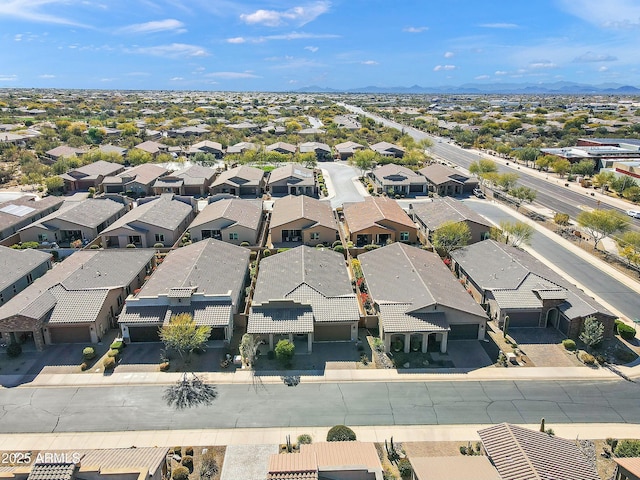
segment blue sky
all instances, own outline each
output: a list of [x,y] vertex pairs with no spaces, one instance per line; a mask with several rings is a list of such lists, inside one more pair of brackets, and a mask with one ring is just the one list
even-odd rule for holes
[[0,0],[0,87],[38,87],[120,89],[179,89],[284,91],[311,85],[338,88],[352,88],[366,86],[435,86],[474,83],[545,83],[564,81],[597,84],[612,82],[640,87],[640,0],[343,0],[279,1],[225,0]]

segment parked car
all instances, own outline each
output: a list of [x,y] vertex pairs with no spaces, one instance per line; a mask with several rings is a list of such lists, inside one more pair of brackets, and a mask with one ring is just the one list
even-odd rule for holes
[[473,194],[478,198],[485,198],[485,194],[483,193],[481,189],[477,188],[476,187],[473,191]]
[[640,211],[633,210],[629,210],[625,213],[631,217],[635,218],[640,219]]

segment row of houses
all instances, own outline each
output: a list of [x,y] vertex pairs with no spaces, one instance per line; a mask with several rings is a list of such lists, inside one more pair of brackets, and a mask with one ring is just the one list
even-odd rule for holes
[[431,193],[441,196],[456,196],[471,192],[478,187],[478,180],[465,174],[458,170],[441,164],[430,164],[419,170],[415,171],[403,166],[394,164],[387,164],[372,170],[369,175],[378,193],[384,193],[390,195],[413,196]]

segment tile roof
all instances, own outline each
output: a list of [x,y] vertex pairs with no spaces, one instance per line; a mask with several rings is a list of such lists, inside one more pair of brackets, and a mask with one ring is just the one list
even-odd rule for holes
[[267,480],[318,480],[318,475],[317,458],[315,453],[295,453],[290,454],[275,454],[270,456]]
[[489,456],[503,480],[596,480],[600,478],[594,465],[573,441],[564,439],[541,432],[527,429],[514,425],[504,423],[477,431]]
[[249,142],[240,142],[228,147],[226,154],[238,154],[242,153],[247,150],[257,150],[257,145],[253,143]]
[[124,204],[105,198],[92,198],[77,202],[69,202],[64,205],[58,210],[23,228],[26,229],[35,226],[47,229],[50,228],[49,223],[53,220],[62,220],[74,224],[90,228],[95,228],[120,212],[124,212],[126,208]]
[[419,170],[419,172],[432,183],[438,185],[453,181],[462,184],[470,178],[469,176],[464,174],[460,171],[444,165],[436,163],[434,163]]
[[386,220],[397,223],[415,230],[415,224],[399,205],[395,200],[385,197],[366,197],[364,201],[355,203],[345,204],[343,208],[344,217],[350,232],[354,233],[362,231],[374,226],[386,228],[380,223]]
[[94,162],[72,170],[72,171],[68,173],[79,173],[86,176],[100,176],[98,175],[107,176],[112,175],[124,168],[121,164],[100,160],[95,162]]
[[234,225],[239,225],[257,231],[262,219],[262,202],[242,199],[231,198],[216,201],[209,204],[199,213],[191,223],[187,229],[191,229],[222,218],[228,220],[228,224],[225,228]]
[[492,226],[490,222],[461,202],[451,197],[444,197],[435,199],[431,202],[412,203],[410,207],[410,212],[416,216],[430,231],[434,231],[445,223],[450,221],[455,222],[469,221],[484,226],[488,229]]
[[270,185],[283,180],[292,178],[297,182],[296,185],[315,185],[315,178],[313,170],[304,167],[298,164],[288,164],[277,168],[272,171],[269,176],[268,183]]
[[81,460],[80,475],[83,471],[99,469],[102,474],[109,473],[120,473],[124,471],[137,472],[141,471],[145,472],[145,478],[149,478],[161,468],[166,459],[167,449],[154,447],[138,447],[136,448],[120,448],[88,450],[81,450],[77,452],[81,455]]
[[174,199],[172,194],[158,196],[134,208],[118,219],[100,233],[106,235],[123,227],[139,228],[134,224],[140,223],[153,227],[157,227],[172,231],[174,231],[192,214],[193,210],[192,206],[180,200]]
[[315,153],[317,150],[321,150],[325,152],[330,153],[332,149],[326,143],[316,142],[304,142],[299,145],[299,149],[300,153],[304,153],[311,152]]
[[26,480],[71,480],[75,478],[76,466],[74,463],[41,463],[33,465],[29,474]]
[[485,456],[430,457],[421,457],[411,456],[411,463],[417,480],[503,480],[496,469]]
[[383,303],[378,305],[382,318],[384,333],[430,332],[442,332],[449,331],[450,327],[444,312],[433,312],[421,313],[411,312],[412,304],[391,304]]
[[150,140],[138,144],[133,147],[142,150],[151,154],[159,153],[163,149],[167,147],[160,143]]
[[423,176],[408,168],[403,166],[391,163],[373,169],[372,174],[377,178],[380,183],[384,183],[386,185],[391,185],[395,184],[399,185],[410,184],[426,184],[426,180]]
[[125,179],[132,179],[128,181],[139,183],[143,185],[150,185],[158,178],[169,173],[169,170],[159,165],[148,163],[136,166],[126,170],[123,172],[117,175],[117,177]]
[[170,174],[173,177],[183,178],[185,185],[197,185],[202,183],[211,181],[214,177],[216,173],[213,168],[196,165],[191,166]]
[[38,267],[52,259],[52,255],[49,253],[32,249],[26,249],[22,250],[14,249],[0,245],[0,271],[2,275],[0,278],[0,291],[4,290],[20,279],[24,277]]
[[407,312],[418,310],[428,306],[440,305],[481,317],[486,318],[485,312],[467,293],[436,253],[431,252],[397,242],[358,256],[371,295],[376,303],[391,303],[408,304]]
[[[0,230],[4,230],[14,225],[20,224],[24,220],[39,215],[39,213],[50,208],[59,208],[64,202],[63,197],[47,196],[38,201],[35,197],[29,196],[23,196],[16,199],[0,203]],[[6,212],[8,206],[10,210],[15,210],[15,207],[27,207],[35,209],[27,215],[19,216]]]
[[61,285],[56,285],[48,291],[56,298],[56,302],[49,316],[48,323],[53,324],[89,323],[96,320],[110,292],[109,288],[81,290],[69,290]]
[[285,142],[276,142],[267,146],[265,149],[267,152],[272,151],[280,150],[284,150],[289,153],[295,153],[296,151],[296,146]]
[[334,145],[334,147],[336,151],[345,152],[352,152],[358,149],[360,149],[364,148],[364,146],[358,143],[352,141],[348,141],[346,142],[345,142]]
[[75,156],[78,154],[82,154],[86,152],[81,149],[72,147],[65,145],[61,145],[45,152],[48,155],[52,157],[68,157]]
[[348,322],[359,319],[359,311],[356,299],[353,293],[342,296],[327,297],[317,291],[304,282],[285,297],[301,304],[310,305],[312,308],[315,321],[319,323]]
[[265,174],[264,170],[258,168],[242,165],[222,172],[215,180],[212,185],[212,188],[224,184],[232,184],[236,186],[259,186],[263,179]]
[[277,199],[274,203],[270,224],[270,228],[279,227],[300,219],[305,219],[309,222],[305,229],[318,225],[327,227],[337,231],[338,227],[330,204],[304,195],[295,196],[289,195],[289,196]]
[[624,468],[635,476],[640,477],[640,457],[616,458],[615,456],[613,459],[616,463]]
[[291,333],[296,334],[311,333],[314,329],[314,318],[311,306],[298,304],[291,301],[274,301],[272,302],[266,302],[261,305],[252,307],[249,316],[247,324],[247,333],[254,334],[269,334],[267,333],[280,334]]
[[394,150],[395,150],[403,152],[406,150],[402,147],[388,142],[383,141],[377,143],[370,146],[371,149],[377,152],[382,153],[388,152]]

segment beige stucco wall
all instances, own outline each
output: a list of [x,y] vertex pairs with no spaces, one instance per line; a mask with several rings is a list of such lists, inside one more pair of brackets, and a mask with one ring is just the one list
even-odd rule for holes
[[[320,243],[329,244],[333,243],[336,239],[337,230],[322,226],[314,226],[310,228],[315,222],[302,218],[281,226],[274,227],[270,229],[271,239],[272,243],[282,243],[282,230],[301,230],[303,243],[310,246],[314,246]],[[317,240],[311,240],[311,233],[316,233],[320,233],[320,238]]]

